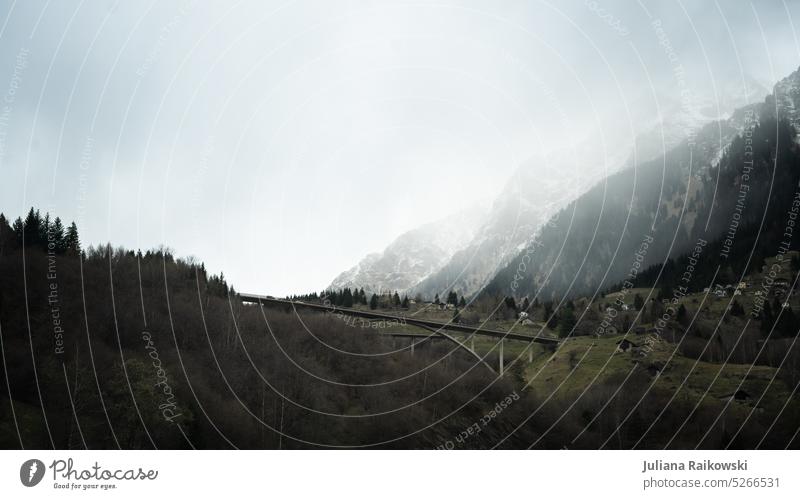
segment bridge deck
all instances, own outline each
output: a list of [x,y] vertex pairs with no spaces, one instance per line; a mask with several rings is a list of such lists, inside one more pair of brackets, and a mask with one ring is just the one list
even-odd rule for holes
[[403,323],[422,326],[439,330],[446,330],[467,333],[473,333],[478,335],[504,339],[549,344],[558,344],[561,340],[545,337],[528,335],[459,324],[442,322],[370,311],[358,310],[328,305],[309,303],[275,298],[267,296],[239,293],[242,302],[255,303],[266,305],[281,305],[296,308],[304,308],[332,313],[337,313],[370,319],[394,320]]

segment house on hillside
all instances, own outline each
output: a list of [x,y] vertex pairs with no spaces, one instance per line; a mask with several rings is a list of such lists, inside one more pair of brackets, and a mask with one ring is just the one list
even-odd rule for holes
[[625,352],[629,350],[631,348],[636,346],[634,343],[626,339],[623,339],[618,342],[617,343],[617,352]]
[[747,392],[742,389],[735,390],[735,392],[720,396],[721,400],[729,401],[733,400],[740,401],[745,401],[750,400],[751,396]]

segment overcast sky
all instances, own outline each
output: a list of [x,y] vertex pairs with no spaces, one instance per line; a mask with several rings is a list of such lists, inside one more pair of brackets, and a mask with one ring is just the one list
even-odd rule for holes
[[279,294],[319,290],[368,252],[380,250],[400,233],[496,195],[517,166],[533,156],[601,132],[630,129],[630,119],[654,97],[680,100],[678,78],[701,100],[741,90],[745,81],[770,86],[800,65],[793,24],[800,26],[800,4],[723,2],[501,1],[243,1],[196,2],[36,1],[0,2],[0,94],[0,211],[15,218],[32,205],[78,222],[85,245],[107,242],[131,248],[173,247],[179,256],[194,255],[243,291]]

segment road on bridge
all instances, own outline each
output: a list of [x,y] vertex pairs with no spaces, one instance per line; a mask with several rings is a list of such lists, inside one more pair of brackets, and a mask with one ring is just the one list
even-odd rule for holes
[[341,307],[275,298],[274,297],[239,293],[242,302],[255,303],[266,305],[274,305],[289,306],[295,308],[303,308],[332,313],[337,313],[369,319],[393,320],[436,330],[447,330],[486,336],[495,338],[556,345],[561,341],[554,338],[528,335],[484,328],[476,326],[427,320],[413,317],[394,315],[371,311],[359,310]]

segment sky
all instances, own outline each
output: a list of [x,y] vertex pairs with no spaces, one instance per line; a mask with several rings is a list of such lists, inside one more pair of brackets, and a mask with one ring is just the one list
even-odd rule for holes
[[208,270],[224,273],[238,291],[280,295],[319,290],[369,252],[379,251],[401,233],[499,195],[515,169],[533,157],[567,148],[590,137],[625,137],[653,118],[660,104],[692,96],[687,105],[727,109],[731,95],[744,95],[758,84],[766,88],[800,66],[800,51],[794,26],[800,26],[800,5],[780,2],[618,1],[239,1],[198,2],[46,1],[0,1],[0,211],[14,219],[33,206],[78,224],[84,245],[105,243],[143,250],[164,245],[206,263]]

